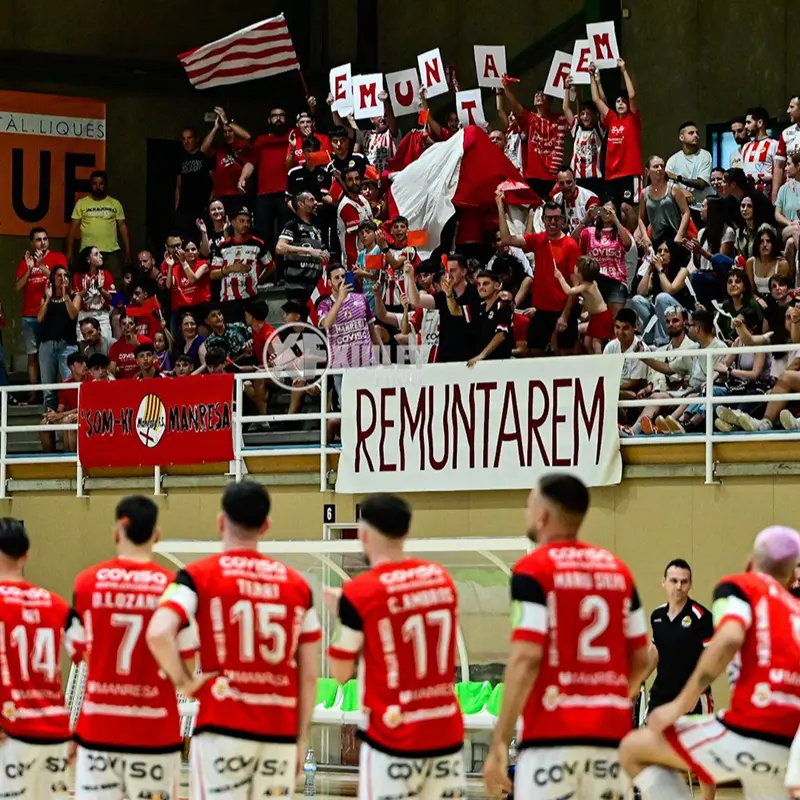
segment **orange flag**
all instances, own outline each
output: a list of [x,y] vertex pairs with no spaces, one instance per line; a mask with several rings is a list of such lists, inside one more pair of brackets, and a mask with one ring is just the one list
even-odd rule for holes
[[414,247],[421,247],[427,244],[427,232],[424,230],[409,230],[407,234],[407,245]]

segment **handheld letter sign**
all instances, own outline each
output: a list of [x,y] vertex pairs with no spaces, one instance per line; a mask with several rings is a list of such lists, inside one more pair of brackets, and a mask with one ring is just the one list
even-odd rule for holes
[[456,94],[456,108],[459,120],[462,126],[466,127],[470,125],[483,125],[486,121],[482,105],[481,93],[480,89],[471,89],[473,90],[461,91]]
[[586,25],[587,35],[591,48],[591,58],[599,70],[616,67],[620,54],[613,22],[590,23]]
[[573,85],[589,85],[591,81],[590,79],[589,66],[591,62],[591,48],[588,40],[584,39],[580,39],[575,42],[572,56],[571,71],[572,81]]
[[383,90],[383,77],[382,73],[352,76],[352,91],[355,110],[354,115],[355,119],[366,119],[384,115],[384,102],[377,97]]
[[488,46],[474,45],[474,51],[478,86],[497,88],[502,86],[502,79],[506,72],[506,53],[505,46]]
[[438,47],[422,54],[418,55],[418,62],[421,84],[427,91],[427,97],[430,98],[449,92],[445,67]]
[[334,68],[330,70],[330,92],[333,97],[332,109],[342,116],[346,116],[353,111],[353,105],[351,85],[351,64],[349,63]]
[[572,54],[557,50],[554,55],[551,66],[545,86],[544,93],[563,100],[566,90],[566,79],[570,72],[572,60]]
[[415,113],[417,109],[417,99],[419,94],[420,82],[416,68],[411,68],[392,73],[386,74],[387,91],[389,95],[395,117]]

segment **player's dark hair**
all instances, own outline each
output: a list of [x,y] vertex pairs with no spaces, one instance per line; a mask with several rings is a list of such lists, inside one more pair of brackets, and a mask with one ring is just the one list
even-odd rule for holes
[[669,569],[673,567],[688,571],[690,575],[690,580],[692,575],[692,570],[688,562],[682,558],[678,558],[670,561],[666,566],[664,572],[664,576],[666,579]]
[[18,560],[23,557],[28,553],[30,545],[30,541],[23,521],[10,517],[2,517],[0,520],[0,553],[13,560]]
[[637,324],[637,315],[635,310],[630,308],[622,308],[617,313],[615,317],[615,321],[629,324],[635,328]]
[[151,499],[142,495],[134,495],[123,498],[115,508],[115,520],[123,522],[126,537],[135,545],[144,545],[153,538],[158,517],[158,507]]
[[394,539],[398,539],[407,535],[409,530],[412,512],[407,502],[398,496],[386,493],[372,495],[360,505],[360,518],[384,536]]
[[581,518],[585,515],[589,507],[590,501],[589,491],[583,482],[575,476],[564,473],[543,476],[538,483],[539,494],[548,501],[556,505],[563,511],[573,516]]
[[269,516],[271,504],[269,495],[265,487],[251,480],[244,480],[238,483],[230,483],[225,489],[222,499],[222,509],[232,523],[247,531],[260,531]]

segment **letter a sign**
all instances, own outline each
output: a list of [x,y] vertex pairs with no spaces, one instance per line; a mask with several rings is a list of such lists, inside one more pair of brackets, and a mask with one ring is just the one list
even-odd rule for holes
[[502,78],[506,73],[506,53],[505,46],[486,46],[474,45],[474,51],[478,86],[495,88],[502,87]]
[[615,68],[620,55],[615,32],[614,22],[591,23],[586,25],[587,35],[591,49],[591,59],[599,69]]

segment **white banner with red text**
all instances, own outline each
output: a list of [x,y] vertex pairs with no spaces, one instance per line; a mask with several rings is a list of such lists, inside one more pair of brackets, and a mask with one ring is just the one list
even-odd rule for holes
[[480,362],[470,369],[462,363],[352,369],[344,373],[342,385],[342,446],[335,491],[348,494],[390,491],[409,492],[531,488],[547,472],[569,471],[591,486],[619,484],[622,472],[617,413],[623,357],[611,355],[545,359]]

